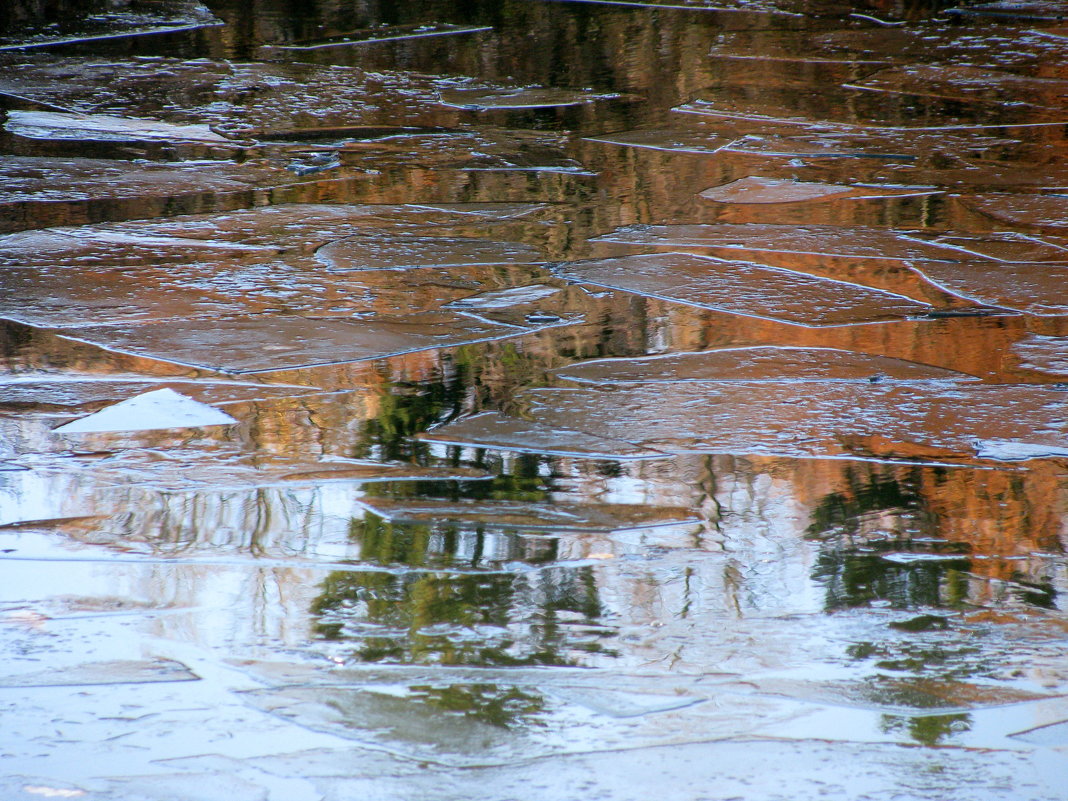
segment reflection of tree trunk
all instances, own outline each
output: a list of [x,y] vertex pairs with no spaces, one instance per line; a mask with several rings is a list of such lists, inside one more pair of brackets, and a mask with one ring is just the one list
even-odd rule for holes
[[249,553],[254,556],[262,556],[267,553],[270,537],[269,538],[272,520],[272,503],[265,490],[257,490],[253,497],[253,502],[255,513],[248,543]]

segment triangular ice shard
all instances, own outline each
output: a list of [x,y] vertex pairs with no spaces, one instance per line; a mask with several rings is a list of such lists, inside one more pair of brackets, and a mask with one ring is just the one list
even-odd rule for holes
[[78,433],[145,430],[224,425],[236,423],[235,419],[215,408],[169,389],[165,388],[142,394],[108,407],[98,412],[54,429],[56,433]]

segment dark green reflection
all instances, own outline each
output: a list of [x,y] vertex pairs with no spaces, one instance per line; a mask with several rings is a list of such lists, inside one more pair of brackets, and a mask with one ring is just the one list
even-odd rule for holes
[[31,346],[38,334],[33,328],[15,322],[0,320],[0,356],[4,361],[4,366],[9,370],[19,365],[6,361],[20,355]]
[[1057,609],[1056,601],[1057,591],[1051,580],[1043,578],[1041,579],[1018,572],[1013,572],[1012,577],[1013,587],[1012,592],[1019,600],[1037,607],[1048,609]]
[[374,457],[390,460],[416,461],[426,465],[430,446],[411,438],[435,425],[447,422],[463,412],[474,412],[486,408],[516,412],[515,394],[523,388],[542,385],[551,360],[542,355],[523,352],[511,343],[489,343],[483,345],[463,346],[442,355],[442,368],[434,378],[419,382],[393,381],[385,374],[379,390],[378,413],[364,424],[354,455],[361,458]]
[[887,601],[895,608],[958,606],[966,600],[968,589],[966,574],[970,567],[970,545],[939,540],[935,537],[899,537],[890,539],[878,529],[873,530],[872,521],[892,519],[894,528],[913,532],[933,532],[934,522],[923,511],[922,496],[914,485],[920,479],[913,473],[862,474],[852,468],[845,476],[848,490],[826,495],[815,508],[805,536],[823,542],[812,576],[826,587],[826,610],[863,606],[876,601]]
[[[918,542],[907,540],[871,542],[862,548],[828,548],[820,552],[813,570],[812,577],[826,587],[825,607],[828,611],[867,605],[874,601],[888,601],[893,608],[902,609],[917,607],[957,607],[967,599],[967,574],[970,568],[970,560],[963,556],[955,559],[951,554],[967,549],[966,544]],[[917,554],[934,556],[945,553],[946,558],[905,562],[893,561],[885,557],[889,554]]]
[[421,523],[388,521],[368,511],[362,519],[351,518],[349,534],[350,539],[360,544],[360,561],[376,565],[445,568],[453,567],[478,568],[504,562],[523,562],[535,564],[551,562],[557,558],[558,539],[548,537],[523,537],[517,534],[484,530],[483,526],[440,521]]
[[429,446],[411,438],[416,434],[426,430],[434,423],[447,421],[459,413],[466,386],[466,372],[462,364],[437,380],[415,384],[403,382],[389,382],[382,388],[378,402],[378,413],[364,424],[354,455],[359,458],[375,457],[386,460],[412,461],[426,465]]
[[[539,475],[537,467],[544,457],[527,454],[517,454],[511,467],[511,474],[497,475],[490,479],[469,481],[387,481],[368,484],[363,488],[364,494],[370,497],[406,499],[415,498],[519,501],[524,502],[548,502],[551,489],[551,479]],[[476,462],[473,466],[487,468]]]
[[963,647],[957,648],[902,646],[893,654],[893,658],[883,659],[876,662],[876,666],[880,669],[916,673],[930,672],[942,678],[964,678],[975,672],[961,662],[979,653],[979,649]]
[[990,676],[991,667],[983,650],[975,646],[935,642],[887,641],[879,643],[865,642],[856,643],[848,647],[846,652],[849,657],[858,661],[872,660],[875,668],[902,674],[906,681],[911,677],[940,681],[958,681],[971,678]]
[[812,512],[810,525],[806,531],[806,536],[819,539],[837,535],[855,535],[861,532],[866,517],[874,513],[891,513],[895,517],[915,517],[920,509],[922,497],[917,490],[903,483],[893,475],[873,475],[861,477],[852,468],[846,472],[845,479],[849,487],[849,491],[829,494],[823,498]]
[[513,687],[503,687],[492,684],[454,684],[440,687],[415,685],[409,688],[413,695],[428,706],[438,710],[457,714],[502,728],[511,728],[521,723],[528,724],[535,722],[538,714],[544,710],[545,700],[542,696]]
[[432,573],[334,572],[328,578],[311,610],[316,618],[315,632],[321,638],[352,644],[351,659],[363,662],[418,663],[501,666],[520,665],[578,665],[583,652],[613,655],[601,643],[606,631],[598,623],[601,613],[594,571],[590,566],[571,569],[554,568],[528,573],[460,574]]
[[[396,525],[371,513],[366,513],[362,519],[351,518],[349,532],[350,539],[360,542],[360,561],[385,565],[402,564],[413,566],[425,566],[431,557],[429,553],[432,534],[431,525]],[[442,566],[448,566],[456,552],[456,527],[450,526],[442,536],[443,546],[440,559],[434,560]]]
[[957,734],[969,731],[972,725],[971,716],[965,713],[925,716],[883,715],[880,722],[880,730],[887,734],[904,733],[917,743],[928,746],[937,745]]

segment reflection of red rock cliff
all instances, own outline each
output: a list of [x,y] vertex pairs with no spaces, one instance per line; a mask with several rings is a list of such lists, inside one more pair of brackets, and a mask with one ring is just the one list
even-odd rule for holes
[[[1051,461],[1029,463],[1027,471],[1010,466],[1001,469],[939,468],[832,460],[800,460],[747,456],[710,456],[711,475],[764,474],[789,483],[798,506],[812,512],[833,497],[840,512],[861,512],[853,521],[860,536],[890,531],[905,537],[937,537],[948,542],[969,544],[972,554],[1003,557],[1024,556],[1033,552],[1062,554],[1068,532],[1064,517],[1068,512],[1068,496],[1065,492],[1063,463]],[[886,487],[884,506],[876,504],[866,509],[859,499],[874,486]],[[978,572],[1013,569],[1004,562],[976,560],[972,568]],[[798,522],[809,526],[813,521],[801,516]],[[649,466],[635,466],[637,470],[652,472]],[[904,516],[911,518],[908,526],[904,525]]]
[[1061,336],[1068,334],[1066,318],[1024,316],[956,317],[868,325],[810,328],[686,307],[649,300],[646,320],[663,320],[662,326],[673,349],[690,350],[763,344],[834,348],[887,356],[948,368],[998,382],[1027,381],[1050,382],[1057,378],[1020,367],[1020,357],[1011,351],[1012,345],[1032,335]]
[[[1024,555],[1031,552],[1060,553],[1064,548],[1062,537],[1067,531],[1065,521],[1068,504],[1064,491],[1064,463],[1043,461],[1029,464],[1027,470],[951,470],[937,473],[929,471],[922,474],[920,486],[928,509],[936,518],[941,536],[952,541],[969,542],[976,552],[993,555]],[[976,563],[975,570],[983,571],[983,563]]]
[[212,375],[211,371],[202,370],[134,355],[105,350],[96,346],[67,339],[55,333],[11,322],[0,320],[0,365],[13,372],[20,372],[61,370],[81,374],[95,375],[124,374],[132,373],[151,376],[195,377]]

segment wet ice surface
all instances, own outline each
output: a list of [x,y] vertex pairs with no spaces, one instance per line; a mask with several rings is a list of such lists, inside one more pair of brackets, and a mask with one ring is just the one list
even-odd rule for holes
[[316,258],[332,271],[397,269],[425,266],[466,266],[472,264],[500,264],[539,261],[537,251],[518,243],[498,242],[475,238],[427,237],[388,238],[354,237],[325,245],[316,252]]
[[872,198],[937,194],[937,190],[926,190],[920,187],[864,186],[852,187],[754,177],[748,177],[707,189],[699,194],[702,198],[721,203],[750,203],[763,204],[800,202],[819,199]]
[[[2,798],[339,800],[349,798],[504,799],[894,798],[1063,799],[1068,740],[1066,481],[1068,462],[1065,170],[1065,35],[1050,3],[893,11],[839,2],[506,2],[498,9],[397,2],[387,13],[213,1],[205,12],[182,2],[27,34],[0,58],[0,687]],[[148,23],[183,29],[142,35]]]
[[21,49],[27,46],[41,48],[86,42],[104,42],[129,38],[192,31],[221,24],[206,6],[196,0],[166,0],[146,7],[136,3],[121,0],[104,9],[96,8],[97,13],[86,16],[82,14],[72,14],[63,19],[37,23],[32,19],[21,19],[18,9],[12,11],[13,30],[5,30],[0,37],[0,50]]
[[940,368],[879,356],[828,349],[809,348],[753,347],[656,356],[640,359],[593,360],[556,371],[562,378],[599,384],[642,382],[719,381],[765,381],[773,383],[839,381],[865,382],[935,380],[969,380],[969,376]]
[[639,226],[621,229],[598,237],[597,241],[651,247],[716,248],[726,252],[789,253],[829,257],[847,257],[879,260],[936,259],[950,259],[961,256],[961,249],[925,242],[905,232],[874,228],[834,228],[821,226],[745,225],[722,224],[718,225],[685,225]]
[[[776,384],[740,382],[718,386],[718,382],[651,382],[618,388],[608,393],[595,389],[534,390],[519,398],[528,402],[534,422],[543,426],[573,429],[608,440],[628,441],[661,452],[762,453],[800,457],[807,456],[877,455],[888,457],[943,453],[947,458],[969,453],[978,439],[985,437],[1017,442],[1040,453],[1062,453],[1068,445],[1068,432],[1060,393],[1045,388],[946,386],[921,387],[884,385],[878,372],[864,384]],[[521,436],[509,443],[475,436],[467,440],[453,429],[460,424],[448,424],[432,433],[439,440],[522,448]]]
[[443,91],[440,96],[441,102],[445,105],[459,108],[476,110],[502,108],[507,109],[546,108],[579,105],[608,97],[611,95],[598,95],[585,92],[572,92],[564,90],[549,90],[539,87],[525,87],[518,89],[469,89],[461,88]]
[[668,253],[661,255],[647,255],[569,264],[560,268],[560,274],[571,279],[688,304],[755,317],[764,317],[805,325],[834,325],[869,322],[920,315],[930,308],[905,298],[851,284],[820,279],[789,271],[762,267],[750,263],[729,261],[694,255]]
[[1001,307],[1041,315],[1061,315],[1068,311],[1068,296],[1065,291],[1065,279],[1068,275],[1068,263],[1062,264],[1015,263],[974,261],[960,262],[937,262],[917,261],[911,266],[932,282],[959,296]]
[[102,115],[81,115],[42,111],[23,111],[13,110],[8,113],[5,129],[13,135],[39,140],[72,139],[76,140],[113,139],[120,141],[136,142],[144,139],[217,144],[226,144],[231,141],[213,131],[206,125],[177,125],[151,120],[142,120]]

